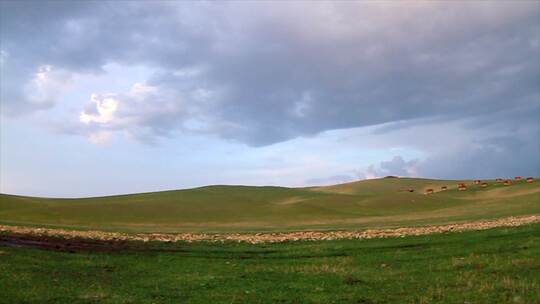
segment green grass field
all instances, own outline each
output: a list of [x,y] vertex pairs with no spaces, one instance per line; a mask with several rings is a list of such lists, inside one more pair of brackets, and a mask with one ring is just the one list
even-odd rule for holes
[[[150,242],[100,243],[106,251],[73,247],[74,240],[61,240],[71,244],[63,248],[44,237],[48,250],[35,248],[41,246],[32,239],[25,244],[12,241],[13,234],[0,233],[0,303],[540,303],[540,223],[516,228],[499,228],[491,230],[385,239],[314,241],[255,244],[227,242],[221,243]],[[448,181],[406,178],[385,178],[324,187],[297,188],[230,186],[211,186],[193,189],[105,197],[72,199],[58,199],[0,195],[0,224],[106,230],[128,232],[181,232],[278,231],[312,229],[355,229],[428,225],[523,215],[540,214],[540,183],[517,182],[507,187],[490,180],[488,188],[472,185],[472,181]],[[450,189],[428,195],[423,194],[428,187],[437,190],[444,184]],[[457,182],[469,184],[468,191],[457,191]]]
[[[531,214],[540,214],[540,181],[528,184],[523,180],[507,187],[488,180],[489,187],[482,188],[469,181],[450,181],[408,178],[385,178],[324,187],[298,188],[234,186],[210,186],[192,189],[104,197],[73,199],[55,199],[17,196],[2,194],[0,198],[0,224],[47,226],[78,229],[93,229],[129,232],[164,232],[199,231],[206,232],[295,230],[314,229],[361,229],[371,227],[393,227],[435,224]],[[425,188],[439,189],[443,185],[449,186],[449,190],[428,195],[422,194]],[[470,186],[466,192],[455,189],[458,182],[465,182]],[[416,189],[414,193],[406,192],[408,188]]]
[[482,231],[387,239],[298,242],[253,245],[244,243],[157,243],[143,244],[131,242],[132,248],[116,252],[60,252],[37,249],[0,247],[0,303],[241,303],[495,303],[540,303],[540,223],[516,228],[500,228]]

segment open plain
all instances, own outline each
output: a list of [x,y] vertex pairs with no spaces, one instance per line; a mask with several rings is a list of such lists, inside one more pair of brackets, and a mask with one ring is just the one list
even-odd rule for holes
[[[451,181],[393,177],[322,187],[297,188],[231,186],[213,186],[184,190],[80,199],[58,199],[1,195],[0,201],[0,281],[3,292],[0,303],[500,303],[540,303],[540,183],[515,182],[508,186],[494,180],[484,181],[488,186],[475,185],[474,181]],[[458,184],[467,184],[467,191],[458,191]]]

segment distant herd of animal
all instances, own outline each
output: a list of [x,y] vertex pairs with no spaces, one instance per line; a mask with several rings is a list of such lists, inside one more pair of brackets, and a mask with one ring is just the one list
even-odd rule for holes
[[[494,181],[497,183],[501,183],[505,186],[511,186],[512,184],[512,180],[510,179],[506,179],[498,178]],[[480,180],[474,180],[474,185],[478,185],[484,188],[489,186],[487,182],[483,182]],[[467,190],[467,185],[464,183],[460,183],[456,186],[459,191],[463,191]],[[425,189],[424,194],[432,194],[436,191],[432,188],[427,188],[429,189]],[[526,183],[531,183],[535,180],[534,179],[533,177],[527,177],[526,179]],[[513,178],[517,182],[521,181],[523,177],[519,176],[517,176]],[[446,186],[441,186],[440,191],[445,191],[449,188]],[[414,192],[414,189],[410,188],[407,190],[410,192]]]

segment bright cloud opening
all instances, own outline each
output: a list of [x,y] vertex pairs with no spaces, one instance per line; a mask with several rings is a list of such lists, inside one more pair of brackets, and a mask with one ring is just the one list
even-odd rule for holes
[[85,111],[81,113],[79,118],[81,122],[88,124],[88,123],[92,122],[104,124],[111,122],[114,118],[114,115],[118,108],[119,101],[111,97],[102,97],[96,94],[91,95],[91,99],[96,105],[97,114],[89,114]]

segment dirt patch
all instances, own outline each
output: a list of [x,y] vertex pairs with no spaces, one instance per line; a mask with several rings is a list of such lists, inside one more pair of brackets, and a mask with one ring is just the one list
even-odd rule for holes
[[347,285],[362,285],[368,283],[363,280],[352,276],[347,276],[344,281]]
[[103,240],[84,238],[79,237],[71,238],[55,237],[43,235],[30,235],[8,234],[0,235],[0,246],[9,247],[29,247],[68,252],[89,251],[101,251],[105,252],[118,251],[127,249],[127,241],[119,241]]
[[[242,233],[219,233],[215,234],[197,233],[150,233],[132,234],[96,231],[84,231],[42,228],[35,228],[16,226],[6,226],[0,225],[0,232],[23,235],[27,238],[19,241],[27,244],[33,242],[48,242],[47,237],[55,238],[55,244],[67,248],[83,248],[87,246],[99,246],[92,241],[104,241],[111,242],[111,244],[103,243],[105,247],[116,246],[131,240],[147,242],[152,241],[170,242],[183,241],[191,242],[196,241],[222,242],[227,241],[255,243],[267,243],[293,241],[352,239],[362,239],[396,237],[401,237],[409,235],[419,235],[489,229],[497,227],[511,227],[540,222],[540,215],[529,215],[531,216],[513,217],[490,220],[477,221],[466,223],[452,224],[418,227],[412,227],[385,229],[371,229],[356,231],[310,231],[288,232]],[[67,243],[58,244],[57,238],[62,238],[71,242]],[[4,243],[17,243],[5,239]],[[2,238],[11,237],[0,235],[0,246]],[[32,239],[31,236],[38,236],[39,240]]]

